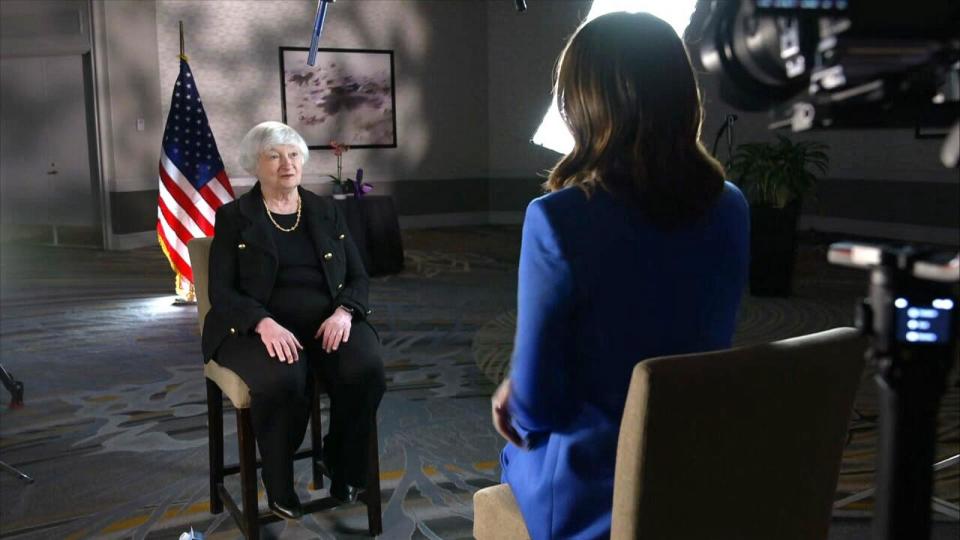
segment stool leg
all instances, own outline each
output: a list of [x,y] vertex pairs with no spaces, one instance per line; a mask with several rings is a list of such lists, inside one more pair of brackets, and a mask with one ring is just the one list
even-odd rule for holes
[[319,464],[322,459],[322,428],[320,395],[322,391],[322,386],[318,374],[314,373],[313,380],[313,389],[311,418],[310,422],[311,428],[311,438],[313,489],[318,490],[324,487],[323,475]]
[[368,455],[368,469],[365,501],[367,508],[369,534],[372,536],[376,536],[382,533],[381,489],[379,471],[379,446],[376,415],[371,421],[370,440]]
[[223,504],[219,491],[219,486],[223,484],[224,478],[223,418],[222,390],[212,381],[206,378],[206,388],[208,412],[209,479],[210,487],[210,510],[212,514],[220,514],[223,510]]
[[252,422],[249,409],[237,409],[238,434],[243,516],[245,537],[249,540],[259,540],[259,512],[257,500],[256,453]]

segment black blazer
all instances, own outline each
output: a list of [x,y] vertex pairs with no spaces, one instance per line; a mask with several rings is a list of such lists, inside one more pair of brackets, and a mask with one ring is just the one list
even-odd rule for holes
[[[204,321],[202,348],[205,361],[212,359],[223,340],[232,335],[251,333],[262,318],[271,316],[265,307],[271,295],[278,269],[279,259],[270,229],[274,226],[267,217],[259,181],[251,190],[238,199],[219,208],[216,214],[215,233],[211,246],[209,266],[209,295],[211,307]],[[328,290],[336,306],[343,305],[353,310],[354,323],[363,320],[371,313],[367,308],[369,281],[357,248],[350,236],[345,220],[332,202],[298,186],[302,204],[302,226],[306,226],[314,242],[326,279]]]

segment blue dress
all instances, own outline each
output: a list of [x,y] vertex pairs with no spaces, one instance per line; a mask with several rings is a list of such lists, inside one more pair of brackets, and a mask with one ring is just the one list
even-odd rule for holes
[[568,188],[537,198],[529,204],[523,226],[518,289],[518,323],[511,369],[512,393],[509,404],[514,426],[525,440],[525,449],[508,443],[501,454],[502,480],[511,486],[533,540],[609,538],[616,448],[620,422],[633,367],[638,361],[657,356],[729,348],[748,268],[749,234],[749,208],[741,192],[728,181],[713,208],[694,224],[666,232],[653,226],[636,210],[600,188],[588,199],[579,188]]

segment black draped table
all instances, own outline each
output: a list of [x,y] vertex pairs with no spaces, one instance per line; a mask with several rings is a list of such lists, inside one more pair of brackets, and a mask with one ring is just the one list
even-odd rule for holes
[[374,276],[398,273],[403,270],[404,260],[403,250],[398,219],[391,196],[368,195],[359,198],[353,197],[335,201],[346,220],[349,231],[359,250],[368,274]]

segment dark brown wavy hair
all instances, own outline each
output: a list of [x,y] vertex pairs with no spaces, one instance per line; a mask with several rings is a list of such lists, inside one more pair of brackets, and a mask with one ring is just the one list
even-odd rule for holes
[[566,46],[558,62],[554,92],[561,115],[573,136],[576,145],[552,170],[544,186],[549,192],[576,185],[590,195],[597,186],[636,203],[655,224],[669,228],[691,222],[705,213],[723,190],[724,171],[719,162],[709,155],[699,140],[703,114],[697,82],[686,49],[675,31],[664,21],[650,14],[618,12],[603,15],[581,26]]

